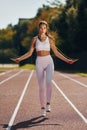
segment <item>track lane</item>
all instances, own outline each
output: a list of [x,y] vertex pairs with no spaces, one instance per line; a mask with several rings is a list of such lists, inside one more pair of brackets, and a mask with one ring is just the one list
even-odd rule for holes
[[87,125],[87,119],[85,117],[77,108],[71,101],[64,93],[56,83],[54,80],[52,82],[54,85],[62,95],[65,99],[71,106],[76,112],[83,120]]
[[[77,82],[74,82],[68,75],[68,79],[67,76],[64,74],[60,74],[59,72],[55,74],[57,74],[57,76],[55,76],[55,80],[58,86],[60,86],[60,88],[64,93],[70,100],[75,106],[78,110],[80,113],[81,111],[82,116],[85,116],[82,118],[86,118],[84,120],[86,124],[87,122],[87,112],[86,108],[87,100],[86,102],[87,95],[87,91],[86,87],[81,86],[81,84],[77,84]],[[59,76],[59,81],[58,79]]]
[[[62,130],[86,130],[87,128],[87,126],[80,117],[73,109],[69,104],[64,98],[59,91],[57,91],[53,84],[52,102],[51,101],[52,108],[52,112],[47,114],[47,117],[43,119],[39,116],[40,114],[40,108],[38,92],[38,87],[37,78],[35,72],[25,94],[22,102],[20,106],[19,110],[17,114],[12,128],[14,129],[12,130],[29,130],[27,129],[36,130],[48,130],[46,129],[54,130],[52,129],[59,130],[57,129]],[[6,130],[6,124],[8,124],[9,121],[13,111],[22,92],[24,87],[24,85],[27,81],[28,75],[30,72],[31,71],[24,71],[22,74],[6,82],[5,84],[1,85],[3,89],[2,93],[3,92],[5,87],[8,91],[8,86],[12,85],[11,87],[12,89],[10,92],[14,95],[14,92],[17,92],[17,99],[14,99],[12,102],[12,94],[11,96],[11,100],[9,99],[8,99],[4,102],[8,102],[7,107],[12,107],[12,111],[11,108],[9,110],[9,111],[5,109],[7,115],[7,111],[8,111],[8,114],[7,120],[0,121],[2,125],[0,128],[0,130]],[[76,102],[76,106],[82,107],[81,109],[83,113],[83,105],[78,103],[80,102],[80,100],[79,98],[83,97],[81,92],[79,91],[83,91],[84,94],[84,89],[87,89],[83,87],[79,87],[76,83],[65,78],[59,75],[58,72],[55,72],[54,75],[54,79],[59,86],[72,102]],[[5,114],[3,113],[1,117],[5,117],[6,118]],[[15,84],[14,85],[12,83],[14,80]],[[84,105],[86,108],[85,102],[84,100]],[[84,97],[81,101],[83,102]],[[11,110],[11,112],[9,112],[10,110]],[[13,86],[17,86],[15,87]],[[14,89],[12,88],[16,88]],[[4,126],[5,128],[3,128]],[[21,87],[18,87],[19,86]],[[15,100],[17,101],[14,101]]]
[[20,73],[24,71],[22,70],[18,71],[20,70],[12,70],[14,71],[9,71],[5,73],[3,74],[5,75],[1,75],[0,78],[0,85],[14,77],[18,74],[20,74]]
[[[61,74],[61,76],[66,78],[78,84],[83,87],[87,88],[87,84],[86,84],[84,83],[82,83],[81,79],[82,79],[80,75],[77,80],[75,76],[75,78],[71,78],[71,77],[66,75],[66,74],[59,73],[60,76]],[[83,78],[86,80],[86,82],[87,83],[87,79],[87,78]]]
[[5,129],[7,130],[11,130],[11,128],[13,124],[18,111],[23,99],[26,92],[28,86],[32,77],[34,71],[32,71],[29,76],[27,81],[25,85],[22,93],[20,97],[16,107],[12,115],[7,128]]
[[[13,112],[15,107],[22,92],[24,86],[27,80],[28,76],[29,75],[31,71],[25,71],[20,74],[16,76],[10,80],[9,80],[3,84],[0,85],[0,117],[1,119],[0,124],[8,124],[8,123]],[[16,71],[19,72],[21,71]],[[0,129],[2,130],[2,128]],[[13,73],[12,74],[13,76]]]

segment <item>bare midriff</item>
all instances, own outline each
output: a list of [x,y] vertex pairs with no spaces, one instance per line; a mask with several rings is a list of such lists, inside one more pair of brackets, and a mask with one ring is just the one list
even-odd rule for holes
[[50,51],[45,51],[41,50],[43,51],[37,51],[37,56],[45,56],[50,55]]

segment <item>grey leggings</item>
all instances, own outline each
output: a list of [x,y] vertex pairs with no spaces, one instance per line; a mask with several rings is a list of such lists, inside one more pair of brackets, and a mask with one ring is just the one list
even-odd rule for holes
[[44,107],[45,102],[44,99],[45,91],[44,82],[44,77],[46,72],[46,102],[50,103],[51,98],[52,88],[51,83],[54,70],[54,64],[52,59],[50,55],[46,55],[48,56],[37,56],[36,63],[36,72],[38,80],[39,88],[39,94],[40,100],[41,108]]

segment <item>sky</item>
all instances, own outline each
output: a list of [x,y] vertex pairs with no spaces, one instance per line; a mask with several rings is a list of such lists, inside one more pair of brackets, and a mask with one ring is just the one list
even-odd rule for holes
[[[6,28],[8,25],[9,24],[10,24],[14,25],[18,23],[19,18],[33,18],[37,13],[38,8],[42,7],[43,4],[47,5],[47,4],[46,0],[0,0],[0,29]],[[62,1],[64,4],[65,0],[64,0],[59,0]],[[53,1],[55,0],[48,0],[52,2]]]

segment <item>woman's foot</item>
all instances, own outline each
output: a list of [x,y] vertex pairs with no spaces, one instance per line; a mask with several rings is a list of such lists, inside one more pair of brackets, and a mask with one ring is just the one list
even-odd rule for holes
[[41,116],[45,117],[46,115],[46,111],[44,107],[42,107],[41,110]]
[[50,112],[51,110],[51,108],[50,103],[47,103],[46,106],[46,112]]

